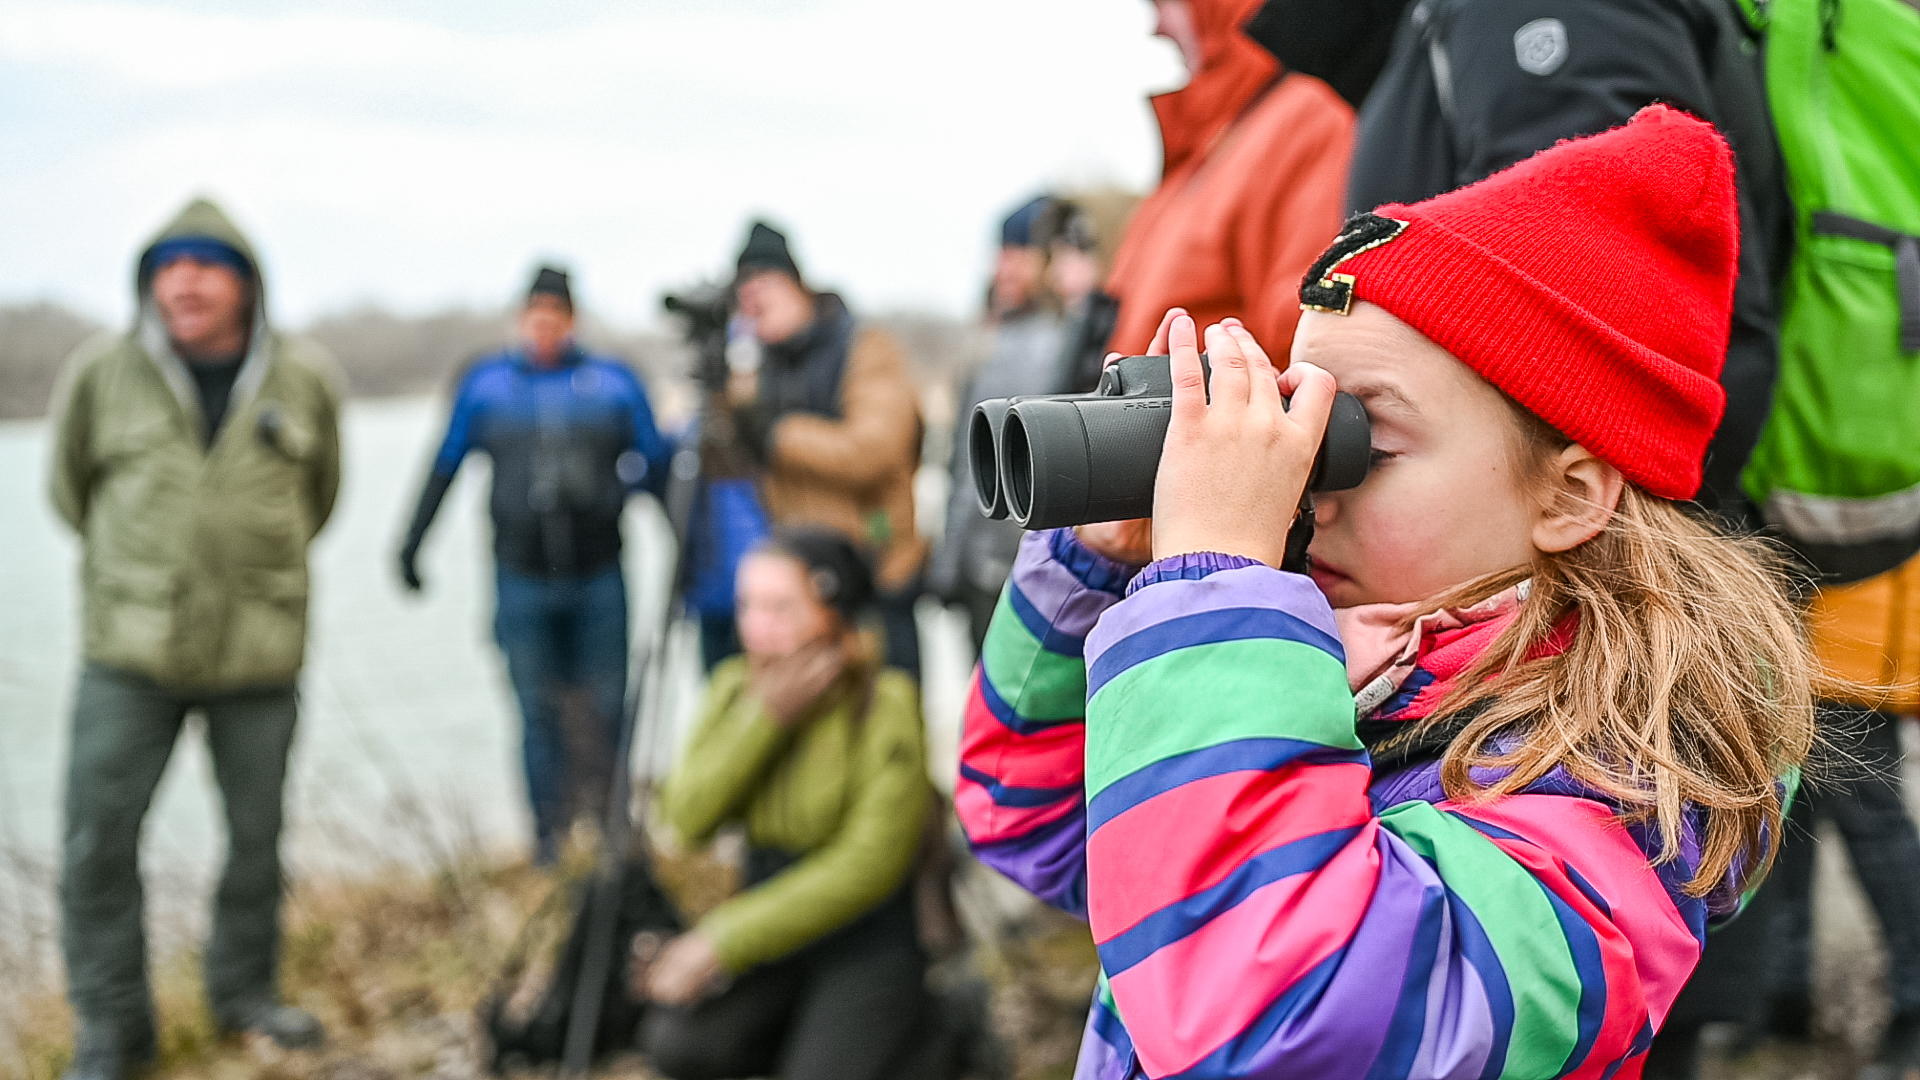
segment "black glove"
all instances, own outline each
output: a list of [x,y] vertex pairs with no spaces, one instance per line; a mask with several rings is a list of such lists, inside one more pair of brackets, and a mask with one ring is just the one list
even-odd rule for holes
[[773,428],[780,418],[780,413],[774,408],[758,402],[735,409],[733,417],[736,440],[756,464],[763,467],[768,464],[771,446]]
[[420,592],[424,586],[417,569],[417,554],[426,531],[452,481],[452,475],[429,474],[424,485],[416,511],[398,556],[400,576],[407,589],[412,592]]
[[417,593],[423,589],[423,583],[417,571],[417,545],[409,544],[401,549],[398,558],[400,576],[408,591]]

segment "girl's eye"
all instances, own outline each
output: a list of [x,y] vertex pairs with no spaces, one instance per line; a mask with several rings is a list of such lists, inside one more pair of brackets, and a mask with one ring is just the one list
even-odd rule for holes
[[1395,453],[1383,450],[1378,448],[1373,448],[1370,454],[1370,466],[1377,467],[1389,460],[1399,455]]

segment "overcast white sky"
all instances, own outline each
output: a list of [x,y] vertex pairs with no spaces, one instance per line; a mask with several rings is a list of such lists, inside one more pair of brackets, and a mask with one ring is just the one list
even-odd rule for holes
[[570,262],[584,303],[622,323],[651,320],[660,288],[728,270],[752,214],[789,226],[808,277],[871,309],[913,306],[970,313],[979,295],[999,216],[1044,185],[1111,181],[1144,188],[1158,173],[1158,139],[1142,96],[1185,78],[1169,44],[1150,38],[1151,6],[1140,0],[530,0],[511,4],[429,0],[97,2],[0,0],[0,300],[54,299],[106,320],[126,317],[131,259],[145,237],[193,193],[217,197],[262,248],[275,314],[285,324],[367,300],[410,313],[457,303],[494,306],[520,291],[536,258]]

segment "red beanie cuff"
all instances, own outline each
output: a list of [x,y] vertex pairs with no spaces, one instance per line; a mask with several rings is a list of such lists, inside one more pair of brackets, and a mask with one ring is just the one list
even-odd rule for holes
[[[1718,382],[1630,338],[1494,252],[1403,205],[1387,205],[1375,213],[1410,224],[1395,240],[1343,262],[1339,271],[1355,276],[1354,295],[1384,308],[1465,363],[1528,410],[1621,471],[1625,477],[1656,496],[1690,499],[1700,486],[1705,448],[1724,411],[1725,395]],[[1663,303],[1657,287],[1648,289],[1648,303]]]

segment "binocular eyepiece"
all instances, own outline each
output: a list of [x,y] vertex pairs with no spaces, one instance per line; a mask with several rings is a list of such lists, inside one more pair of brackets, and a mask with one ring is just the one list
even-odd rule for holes
[[[1133,356],[1108,364],[1092,393],[989,399],[975,407],[968,423],[969,459],[981,511],[990,518],[1010,518],[1024,528],[1033,530],[1151,516],[1157,470],[1171,414],[1172,375],[1168,356]],[[1370,422],[1361,402],[1342,391],[1335,396],[1329,422],[1309,477],[1309,491],[1336,491],[1358,486],[1369,470],[1371,451]]]

